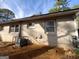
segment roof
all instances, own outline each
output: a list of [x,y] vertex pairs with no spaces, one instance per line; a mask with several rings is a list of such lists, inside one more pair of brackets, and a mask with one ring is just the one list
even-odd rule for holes
[[78,11],[79,13],[79,8],[75,9],[72,9],[64,11],[56,12],[44,14],[38,15],[36,15],[28,17],[17,19],[12,19],[12,21],[4,22],[5,23],[0,23],[0,25],[4,25],[13,23],[14,24],[19,22],[20,23],[24,22],[37,20],[40,19],[40,20],[46,18],[52,18],[50,17],[54,18],[62,16],[63,16],[67,15],[65,16],[70,15],[75,15]]

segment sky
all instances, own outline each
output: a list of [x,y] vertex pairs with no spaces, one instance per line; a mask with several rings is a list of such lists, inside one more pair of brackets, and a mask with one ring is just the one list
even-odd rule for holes
[[[0,0],[0,8],[5,8],[10,10],[14,12],[15,16],[15,18],[19,18],[28,17],[30,16],[39,14],[41,12],[44,14],[49,12],[47,11],[54,7],[55,1],[56,0]],[[69,7],[72,7],[74,5],[79,4],[79,0],[70,0],[69,5]]]

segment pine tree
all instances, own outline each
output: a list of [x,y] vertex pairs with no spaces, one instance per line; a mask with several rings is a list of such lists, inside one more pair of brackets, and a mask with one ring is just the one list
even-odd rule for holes
[[68,6],[68,0],[56,0],[56,7],[61,9],[62,11],[68,9],[69,9]]
[[56,0],[55,7],[54,8],[49,10],[49,12],[53,12],[62,11],[70,9],[68,6],[69,1],[67,0]]

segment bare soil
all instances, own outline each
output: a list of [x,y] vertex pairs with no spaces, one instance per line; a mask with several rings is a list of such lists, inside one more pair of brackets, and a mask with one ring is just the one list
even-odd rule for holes
[[65,55],[65,51],[63,49],[54,47],[43,46],[35,45],[30,45],[26,46],[21,48],[22,47],[17,48],[19,47],[14,48],[11,46],[3,48],[0,48],[0,55],[4,55],[3,56],[7,55],[11,58],[9,59],[79,59],[79,57],[78,57],[71,55],[72,56]]

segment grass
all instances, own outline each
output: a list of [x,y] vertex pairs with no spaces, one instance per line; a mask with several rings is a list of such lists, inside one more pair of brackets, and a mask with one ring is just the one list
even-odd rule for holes
[[78,55],[79,57],[79,48],[76,48],[75,51],[76,55]]

